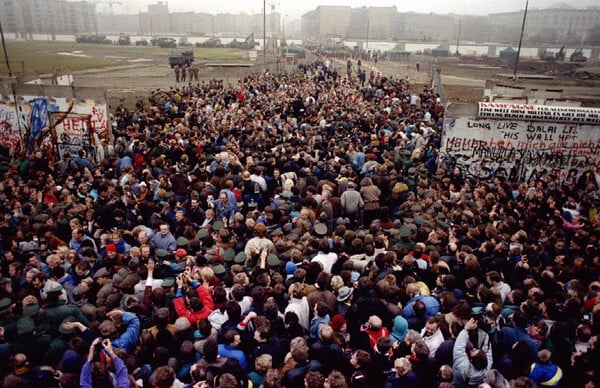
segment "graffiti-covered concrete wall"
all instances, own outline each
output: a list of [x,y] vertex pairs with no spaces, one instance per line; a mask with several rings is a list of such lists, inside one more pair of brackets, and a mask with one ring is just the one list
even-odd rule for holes
[[475,177],[486,178],[501,170],[522,181],[526,180],[534,174],[554,174],[562,179],[573,178],[600,165],[600,109],[499,103],[480,103],[478,104],[458,104],[449,106],[444,125],[440,158],[463,170],[466,175]]
[[110,136],[110,123],[106,90],[97,88],[76,88],[68,86],[7,83],[0,84],[0,144],[16,153],[24,152],[28,154],[37,148],[61,157],[67,151],[75,153],[84,148],[94,158],[101,139]]

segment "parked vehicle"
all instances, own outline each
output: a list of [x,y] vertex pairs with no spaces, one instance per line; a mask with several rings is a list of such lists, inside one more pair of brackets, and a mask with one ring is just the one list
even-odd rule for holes
[[199,42],[195,44],[196,47],[203,48],[223,48],[224,46],[220,39],[218,38],[211,38],[203,42]]
[[169,64],[173,69],[175,66],[184,67],[189,67],[194,61],[193,50],[172,50],[169,54]]
[[158,38],[153,38],[150,43],[154,46],[158,46],[162,48],[173,48],[177,47],[177,42],[175,38],[167,37],[156,37]]
[[122,33],[119,37],[118,42],[116,42],[120,45],[129,45],[131,44],[131,40],[129,35],[123,34]]
[[570,61],[573,62],[585,62],[587,61],[587,57],[584,56],[581,48],[577,48],[570,56]]
[[111,40],[107,39],[105,35],[93,35],[86,34],[82,35],[78,35],[76,38],[76,42],[79,43],[83,43],[102,44],[111,44]]

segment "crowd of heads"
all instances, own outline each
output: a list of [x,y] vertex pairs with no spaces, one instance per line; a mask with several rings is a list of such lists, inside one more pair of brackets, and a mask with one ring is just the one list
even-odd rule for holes
[[468,175],[448,159],[439,160],[444,107],[434,90],[374,72],[365,83],[352,74],[338,73],[336,63],[327,60],[300,65],[292,74],[253,74],[231,85],[205,81],[140,97],[131,109],[121,104],[114,111],[112,134],[96,148],[63,153],[55,162],[55,148],[36,150],[29,159],[12,157],[1,182],[0,374],[6,387],[142,386],[294,387],[513,386],[557,385],[568,379],[570,387],[598,385],[598,357],[600,268],[598,211],[600,176],[593,167],[574,176],[538,172],[520,181],[509,171],[499,171],[484,179]]

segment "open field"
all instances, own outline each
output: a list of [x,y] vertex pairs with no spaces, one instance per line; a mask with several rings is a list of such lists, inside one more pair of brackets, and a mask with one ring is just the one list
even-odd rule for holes
[[[152,90],[183,86],[183,82],[176,85],[174,71],[168,66],[168,54],[171,49],[154,46],[129,46],[86,44],[63,42],[7,42],[7,48],[13,74],[17,74],[24,70],[38,72],[44,81],[49,83],[53,68],[67,67],[73,72],[74,86],[106,87],[112,107],[121,98],[128,105],[133,104],[136,96],[149,94]],[[457,58],[436,58],[425,56],[413,56],[410,63],[381,61],[376,64],[364,60],[363,65],[395,78],[407,78],[411,81],[413,91],[418,92],[429,83],[429,68],[434,67],[440,68],[448,102],[476,102],[481,100],[486,79],[494,78],[498,73],[511,73],[512,69],[502,69],[491,59],[461,60]],[[248,68],[227,68],[205,67],[201,65],[210,62],[232,63],[243,62],[245,51],[233,49],[190,48],[194,50],[195,63],[200,65],[199,80],[222,79],[225,83],[234,82],[248,74],[262,71],[266,68],[272,71],[289,71],[293,69],[292,65],[285,66],[283,59],[278,65],[274,57],[268,57],[266,63],[261,57]],[[600,73],[600,64],[596,62],[587,62],[581,65],[572,64],[568,61],[561,63],[552,63],[528,60],[521,63],[520,70],[547,73],[557,77],[554,81],[544,81],[548,84],[599,87],[600,82],[566,75],[582,71],[593,76]],[[341,60],[335,62],[340,74],[345,74],[345,61]],[[0,75],[8,74],[5,61],[0,61]],[[417,60],[421,65],[421,72],[416,71]]]
[[[12,72],[17,73],[24,71],[34,71],[42,74],[51,73],[54,67],[67,67],[75,72],[83,70],[96,69],[138,63],[145,64],[166,63],[170,49],[156,46],[131,46],[88,44],[65,42],[41,42],[37,41],[17,42],[7,42],[7,50]],[[239,60],[243,57],[241,50],[225,49],[195,48],[190,47],[185,49],[193,49],[195,58],[199,60]],[[0,74],[8,74],[6,60],[1,60],[0,65]]]

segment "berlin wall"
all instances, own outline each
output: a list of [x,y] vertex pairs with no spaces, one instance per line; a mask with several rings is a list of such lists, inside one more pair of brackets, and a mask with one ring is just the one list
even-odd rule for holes
[[503,103],[488,103],[482,102],[477,104],[454,104],[449,106],[444,124],[440,154],[440,160],[451,161],[452,165],[460,168],[468,176],[486,178],[503,169],[514,177],[521,181],[525,181],[533,174],[556,174],[561,180],[574,178],[600,164],[600,109],[575,107],[546,106]]
[[60,158],[67,150],[75,154],[81,149],[85,149],[91,157],[96,157],[96,147],[100,145],[100,139],[110,136],[110,123],[106,90],[97,88],[76,88],[68,86],[8,83],[2,83],[0,87],[0,144],[14,152],[25,152],[29,154],[36,149],[57,154]]

